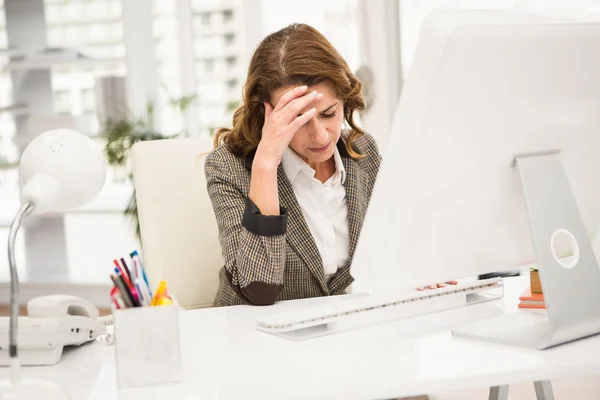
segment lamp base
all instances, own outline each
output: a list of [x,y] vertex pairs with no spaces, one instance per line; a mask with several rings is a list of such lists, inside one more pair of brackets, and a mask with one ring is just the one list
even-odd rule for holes
[[7,379],[0,380],[0,400],[71,400],[71,398],[66,390],[57,383],[53,381],[37,379],[24,378],[15,383]]

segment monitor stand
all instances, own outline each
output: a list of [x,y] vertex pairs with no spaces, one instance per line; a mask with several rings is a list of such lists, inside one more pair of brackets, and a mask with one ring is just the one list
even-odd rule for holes
[[[588,235],[582,220],[558,151],[516,156],[514,165],[519,169],[530,223],[547,313],[521,311],[463,325],[452,331],[453,336],[487,341],[536,349],[544,349],[592,335],[600,333],[600,270]],[[564,249],[570,250],[570,257],[565,257]]]

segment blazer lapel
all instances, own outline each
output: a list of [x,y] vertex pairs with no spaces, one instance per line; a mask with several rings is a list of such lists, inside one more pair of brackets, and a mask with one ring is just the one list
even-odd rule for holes
[[349,233],[350,245],[350,259],[352,259],[365,216],[367,208],[367,197],[368,175],[359,167],[355,161],[348,157],[344,157],[343,160],[347,173],[347,178],[344,185],[346,189],[347,202],[348,208]]
[[286,234],[286,239],[288,243],[296,252],[308,267],[310,271],[318,281],[321,288],[326,294],[330,294],[325,280],[323,262],[313,237],[306,222],[290,183],[281,165],[278,167],[278,185],[280,205],[286,208],[288,213],[288,224]]
[[349,233],[349,261],[345,266],[339,269],[329,283],[329,289],[332,294],[337,294],[351,284],[353,279],[350,273],[350,266],[356,246],[361,228],[366,214],[368,203],[367,204],[368,195],[367,191],[368,185],[368,176],[360,167],[357,162],[348,155],[344,148],[343,153],[341,148],[340,151],[346,172],[346,179],[344,184],[346,191],[348,213]]

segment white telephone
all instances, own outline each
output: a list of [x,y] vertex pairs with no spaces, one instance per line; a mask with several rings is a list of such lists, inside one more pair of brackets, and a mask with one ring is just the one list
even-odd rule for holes
[[[101,334],[106,333],[106,325],[112,325],[112,316],[99,318],[99,310],[86,300],[74,296],[64,295],[51,295],[36,298],[28,302],[27,307],[28,316],[18,318],[18,334],[19,358],[21,365],[54,365],[60,361],[64,346],[79,345],[94,340]],[[1,317],[0,322],[0,366],[9,365],[8,346],[9,317]]]

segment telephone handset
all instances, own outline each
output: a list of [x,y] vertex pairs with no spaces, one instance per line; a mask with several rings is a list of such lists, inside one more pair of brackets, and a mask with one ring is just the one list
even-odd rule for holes
[[[52,295],[35,298],[28,302],[27,307],[28,317],[19,317],[18,324],[18,334],[19,358],[21,365],[51,365],[59,363],[64,346],[77,346],[96,339],[100,335],[106,333],[106,325],[112,325],[112,316],[99,317],[99,310],[87,301],[76,296],[64,295]],[[8,365],[9,361],[8,352],[8,339],[9,317],[1,317],[0,322],[0,366]]]

